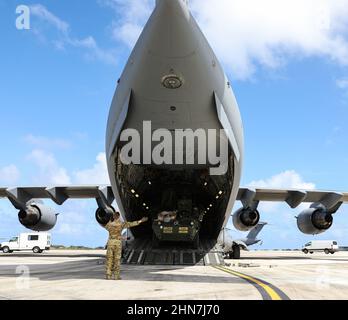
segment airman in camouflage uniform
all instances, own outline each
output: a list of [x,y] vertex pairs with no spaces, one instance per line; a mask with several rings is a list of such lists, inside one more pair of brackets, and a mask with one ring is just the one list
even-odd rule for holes
[[109,237],[107,245],[106,264],[106,279],[111,280],[114,273],[115,280],[120,280],[120,265],[122,253],[122,230],[140,225],[142,223],[148,220],[147,216],[138,221],[132,222],[120,222],[120,215],[117,211],[113,216],[113,220],[108,223],[105,227],[109,233]]

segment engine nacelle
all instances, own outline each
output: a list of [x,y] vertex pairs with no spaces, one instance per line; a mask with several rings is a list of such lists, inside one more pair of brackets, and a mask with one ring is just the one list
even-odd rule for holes
[[36,203],[32,202],[34,203],[29,204],[25,210],[19,210],[18,216],[20,223],[25,227],[31,230],[36,231],[48,231],[52,229],[56,225],[58,213],[57,213],[51,208],[41,203]]
[[106,226],[107,223],[111,221],[113,214],[117,211],[111,206],[104,209],[100,207],[96,210],[96,212],[95,216],[98,223],[102,226]]
[[333,218],[332,214],[327,212],[326,208],[318,206],[320,207],[315,207],[307,209],[300,213],[300,214],[297,218],[297,224],[300,231],[305,234],[314,235],[322,233],[328,230],[332,226],[333,222]]
[[260,219],[260,215],[258,211],[259,210],[253,209],[255,210],[248,208],[242,208],[238,210],[233,214],[233,223],[235,228],[240,231],[249,231],[252,229],[259,223]]

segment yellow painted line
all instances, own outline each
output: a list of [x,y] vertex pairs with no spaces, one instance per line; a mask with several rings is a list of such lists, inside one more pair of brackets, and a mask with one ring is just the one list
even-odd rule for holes
[[220,270],[231,274],[249,281],[254,283],[258,285],[264,289],[272,300],[282,300],[282,299],[276,291],[268,285],[261,281],[257,279],[247,275],[228,269],[224,267],[219,266],[215,266],[215,268]]

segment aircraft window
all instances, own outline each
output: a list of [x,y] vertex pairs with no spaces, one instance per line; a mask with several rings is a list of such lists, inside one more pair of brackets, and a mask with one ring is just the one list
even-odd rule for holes
[[39,240],[39,236],[37,235],[29,235],[28,238],[29,241],[35,241]]

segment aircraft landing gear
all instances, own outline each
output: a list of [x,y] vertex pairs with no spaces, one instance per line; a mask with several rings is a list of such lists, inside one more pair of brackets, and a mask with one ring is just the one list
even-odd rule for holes
[[240,247],[239,245],[235,245],[232,247],[232,251],[229,255],[230,259],[240,259]]

